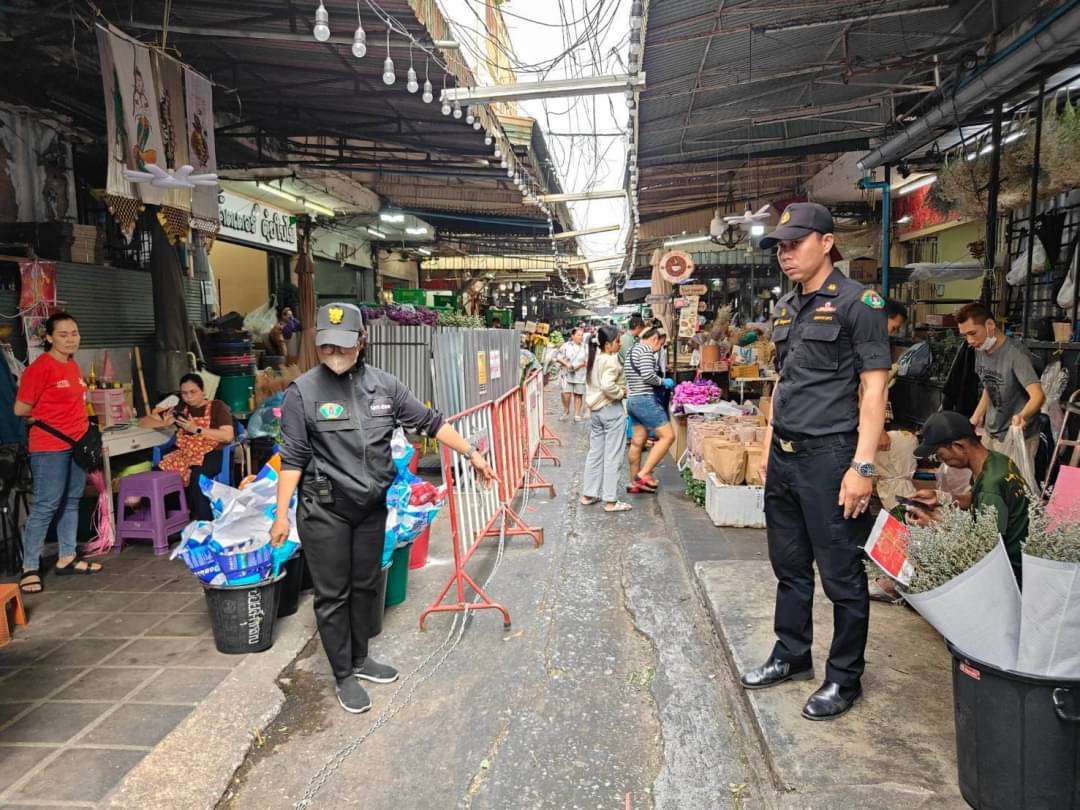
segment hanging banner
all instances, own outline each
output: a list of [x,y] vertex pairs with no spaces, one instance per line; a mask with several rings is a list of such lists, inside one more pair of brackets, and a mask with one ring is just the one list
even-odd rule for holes
[[[184,66],[184,81],[186,96],[186,139],[189,152],[189,162],[196,174],[217,173],[212,88],[210,80]],[[219,222],[218,191],[211,187],[197,187],[191,191],[191,208],[193,225],[201,230],[216,231]]]
[[[185,98],[183,68],[180,63],[157,50],[151,53],[158,109],[163,153],[157,162],[167,169],[174,170],[189,163],[186,134]],[[191,190],[182,188],[166,190],[165,204],[189,211],[191,203]]]
[[[117,72],[123,105],[128,152],[126,162],[128,168],[138,171],[146,171],[149,164],[163,165],[158,156],[164,156],[158,112],[157,96],[153,83],[153,71],[148,48],[126,37],[113,36],[114,65]],[[160,205],[165,198],[165,189],[155,187],[147,183],[140,183],[135,186],[138,197],[144,203]]]
[[[128,167],[129,150],[126,123],[125,105],[121,88],[120,71],[124,65],[131,65],[131,59],[125,59],[118,65],[115,57],[123,46],[123,39],[105,28],[98,26],[96,30],[105,103],[107,134],[107,159],[106,194],[136,199],[136,192],[122,172]],[[123,49],[122,56],[131,57],[131,49]]]
[[297,228],[294,216],[282,210],[270,207],[263,203],[222,189],[215,196],[220,238],[251,245],[261,248],[295,253],[297,249]]
[[57,301],[56,292],[56,268],[55,263],[35,260],[19,261],[20,273],[20,294],[19,311],[31,310],[38,305],[55,306]]

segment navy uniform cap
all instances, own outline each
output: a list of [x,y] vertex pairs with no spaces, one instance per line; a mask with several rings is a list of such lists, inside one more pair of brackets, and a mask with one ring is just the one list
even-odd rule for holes
[[926,421],[919,435],[920,443],[914,452],[914,456],[921,459],[928,458],[936,453],[939,447],[964,439],[977,439],[977,434],[968,417],[952,411],[942,411],[934,414]]
[[319,308],[317,318],[315,342],[317,346],[330,345],[351,348],[357,345],[360,332],[364,327],[361,311],[356,305],[347,303],[331,303]]
[[787,206],[781,216],[777,226],[771,233],[760,240],[761,247],[767,250],[772,248],[781,241],[798,240],[814,232],[824,234],[833,233],[834,228],[832,215],[825,206],[815,203],[794,203]]

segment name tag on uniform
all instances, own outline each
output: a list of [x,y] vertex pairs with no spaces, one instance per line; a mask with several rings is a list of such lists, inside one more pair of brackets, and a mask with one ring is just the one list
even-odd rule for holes
[[317,421],[341,421],[349,419],[348,411],[344,404],[337,402],[321,402],[317,404]]
[[818,322],[822,322],[831,323],[835,321],[834,315],[829,314],[825,315],[813,315],[813,321]]
[[774,326],[784,326],[788,325],[792,322],[792,318],[779,318],[774,321]]
[[376,397],[369,400],[369,416],[374,417],[392,416],[393,412],[393,399],[390,397]]

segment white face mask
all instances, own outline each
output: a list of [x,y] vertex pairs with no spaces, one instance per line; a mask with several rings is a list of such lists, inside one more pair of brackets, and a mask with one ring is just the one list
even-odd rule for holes
[[978,351],[987,352],[994,348],[996,344],[996,332],[993,327],[987,327],[987,338],[977,349]]
[[354,351],[347,354],[342,354],[336,353],[332,355],[321,357],[321,362],[329,369],[337,375],[341,376],[349,371],[356,365],[358,357],[358,351]]

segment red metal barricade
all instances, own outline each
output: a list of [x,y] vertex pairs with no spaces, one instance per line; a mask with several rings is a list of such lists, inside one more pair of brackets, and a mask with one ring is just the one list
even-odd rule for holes
[[[544,379],[542,374],[538,372],[526,379],[525,387],[526,391],[525,396],[529,423],[536,422],[536,433],[538,440],[535,445],[530,447],[532,455],[537,461],[546,460],[554,461],[554,466],[561,466],[561,461],[550,449],[547,443],[562,445],[561,439],[554,434],[545,424],[544,389]],[[538,391],[530,388],[530,383],[537,387]],[[536,396],[530,396],[530,391],[534,391]]]
[[[503,605],[493,601],[465,570],[466,565],[484,540],[491,537],[531,536],[536,546],[543,544],[543,529],[529,527],[512,507],[514,498],[523,487],[548,489],[554,498],[554,487],[541,478],[538,482],[533,476],[522,387],[517,388],[495,401],[471,408],[447,420],[486,457],[499,477],[498,485],[485,487],[476,478],[471,463],[446,447],[442,447],[442,468],[448,491],[454,563],[454,571],[433,604],[420,615],[420,629],[430,613],[462,611],[469,609],[497,609],[502,613],[505,627],[510,625],[509,613]],[[466,585],[476,594],[476,602],[466,601]],[[442,604],[453,587],[456,601]]]

